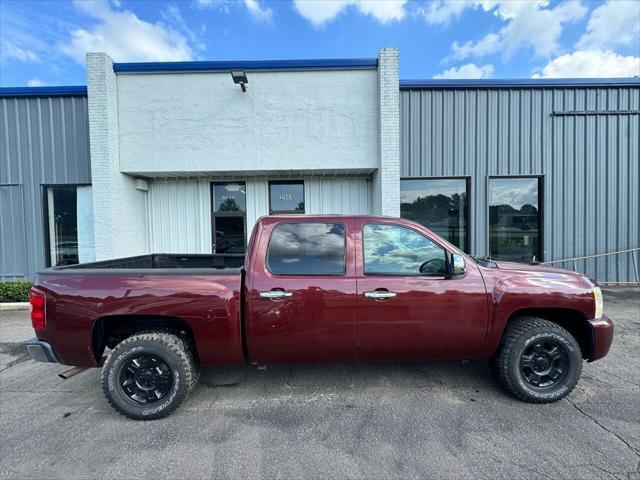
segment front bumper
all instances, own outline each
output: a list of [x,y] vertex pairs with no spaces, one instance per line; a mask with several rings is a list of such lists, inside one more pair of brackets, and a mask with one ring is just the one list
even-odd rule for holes
[[614,330],[613,322],[607,316],[602,316],[601,318],[588,320],[588,324],[590,329],[590,334],[591,348],[587,360],[591,362],[606,356],[610,349],[613,340]]
[[50,345],[46,342],[39,340],[36,338],[32,338],[24,343],[25,346],[32,359],[39,362],[59,363],[57,358]]

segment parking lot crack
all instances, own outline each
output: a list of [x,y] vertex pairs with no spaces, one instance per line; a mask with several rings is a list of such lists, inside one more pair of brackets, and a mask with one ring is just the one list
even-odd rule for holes
[[574,402],[567,398],[566,400],[579,412],[584,416],[591,420],[602,429],[616,438],[621,442],[625,444],[626,447],[638,457],[640,458],[640,451],[633,446],[626,440],[616,433],[605,426],[595,418],[587,413]]
[[593,367],[594,370],[599,371],[623,381],[623,382],[628,383],[637,387],[640,386],[640,384],[629,380],[623,377],[621,377],[609,371],[605,370],[601,368]]

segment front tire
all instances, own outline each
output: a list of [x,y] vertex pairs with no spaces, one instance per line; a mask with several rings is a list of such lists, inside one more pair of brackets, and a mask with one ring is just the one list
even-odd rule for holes
[[574,337],[565,329],[554,323],[535,317],[521,317],[509,323],[506,328],[496,354],[490,361],[491,368],[504,388],[513,395],[523,401],[534,403],[546,403],[558,401],[568,395],[576,385],[582,371],[582,356],[580,348]]
[[103,392],[113,408],[129,418],[140,420],[149,420],[164,417],[176,409],[185,399],[194,387],[197,376],[197,369],[192,355],[184,341],[175,335],[161,331],[150,331],[134,335],[124,340],[115,347],[109,356],[102,370],[102,380]]

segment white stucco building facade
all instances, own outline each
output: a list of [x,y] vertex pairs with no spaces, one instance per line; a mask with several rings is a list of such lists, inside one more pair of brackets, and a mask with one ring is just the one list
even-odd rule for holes
[[[400,183],[398,50],[382,48],[377,59],[246,62],[209,62],[114,64],[105,53],[87,54],[88,100],[95,250],[96,260],[156,252],[213,253],[241,253],[258,217],[272,213],[399,214]],[[244,92],[230,74],[231,70],[244,72],[248,81]]]

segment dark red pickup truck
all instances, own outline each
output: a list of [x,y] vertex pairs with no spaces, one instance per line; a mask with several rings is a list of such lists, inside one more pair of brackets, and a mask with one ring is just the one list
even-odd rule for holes
[[[26,345],[34,359],[78,366],[103,367],[102,382],[107,399],[121,413],[135,419],[159,418],[176,409],[196,384],[200,365],[292,363],[299,362],[408,361],[435,359],[488,359],[500,383],[520,400],[550,403],[567,395],[577,383],[584,359],[591,361],[606,356],[613,339],[613,324],[603,313],[601,290],[595,282],[577,273],[542,266],[474,259],[419,224],[387,216],[263,216],[254,227],[243,267],[224,266],[233,260],[210,255],[151,255],[50,269],[38,275],[31,295],[32,321],[37,337]],[[111,352],[103,363],[106,348]]]

